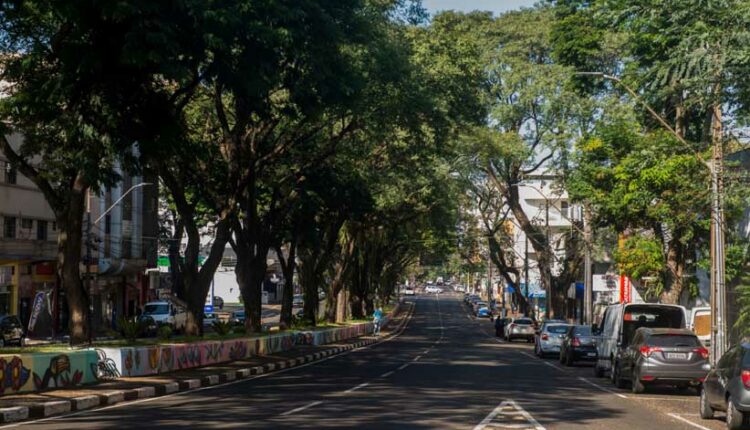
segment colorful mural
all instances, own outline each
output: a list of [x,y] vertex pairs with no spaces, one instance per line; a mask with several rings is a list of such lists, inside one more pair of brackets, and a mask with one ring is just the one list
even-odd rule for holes
[[69,388],[78,386],[83,384],[96,382],[96,370],[98,362],[98,356],[96,350],[86,350],[84,351],[73,351],[59,354],[51,353],[33,353],[4,356],[0,356],[0,394],[5,394],[29,392],[58,388]]

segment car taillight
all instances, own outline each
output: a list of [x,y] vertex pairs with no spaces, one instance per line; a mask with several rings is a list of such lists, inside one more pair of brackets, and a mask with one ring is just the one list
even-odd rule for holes
[[701,348],[696,348],[692,351],[699,354],[700,354],[703,359],[708,359],[709,357],[709,351],[704,347],[699,347]]
[[577,338],[573,338],[572,342],[571,340],[571,345],[575,347],[577,347],[581,346],[581,343],[579,339]]
[[642,346],[640,349],[640,353],[645,357],[649,357],[653,352],[661,352],[662,350],[661,348],[648,346]]
[[513,330],[516,324],[512,323],[509,325],[509,327],[512,331]]
[[746,389],[750,389],[750,371],[746,370],[743,370],[741,374],[741,379],[743,384]]
[[541,338],[543,340],[548,340],[549,337],[548,334],[547,335],[546,333],[542,335]]

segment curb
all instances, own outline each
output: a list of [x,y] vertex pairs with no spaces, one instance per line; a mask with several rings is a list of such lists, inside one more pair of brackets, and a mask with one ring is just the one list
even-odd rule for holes
[[310,363],[348,351],[378,343],[401,333],[412,316],[414,308],[413,305],[389,335],[372,339],[360,340],[344,346],[331,348],[321,351],[260,366],[224,371],[216,374],[203,376],[199,379],[187,379],[124,390],[117,390],[72,398],[68,400],[59,400],[33,403],[28,406],[19,406],[0,408],[0,423],[10,423],[22,421],[32,418],[45,418],[64,414],[73,411],[82,411],[91,409],[101,406],[108,406],[127,401],[162,396],[233,381],[280,370],[295,367],[306,363]]

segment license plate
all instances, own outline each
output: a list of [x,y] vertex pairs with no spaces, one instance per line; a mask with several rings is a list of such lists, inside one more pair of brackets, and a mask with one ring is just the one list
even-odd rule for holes
[[590,352],[586,354],[589,357],[593,357],[597,354],[593,352]]
[[687,359],[687,354],[683,353],[668,353],[670,352],[666,353],[666,358],[669,359],[674,359],[683,360]]

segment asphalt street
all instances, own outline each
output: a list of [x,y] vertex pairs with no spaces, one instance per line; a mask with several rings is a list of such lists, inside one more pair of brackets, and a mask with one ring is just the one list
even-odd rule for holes
[[722,420],[703,421],[698,416],[698,396],[665,390],[638,395],[614,388],[608,380],[594,378],[591,366],[563,367],[554,359],[541,360],[533,356],[531,344],[500,342],[491,335],[491,322],[472,318],[457,295],[415,296],[416,306],[412,319],[402,334],[389,340],[315,363],[253,378],[168,396],[120,404],[107,408],[0,428],[76,429],[173,428],[239,428],[248,429],[293,428],[314,429],[333,428],[386,429],[608,429],[721,429],[725,426]]

